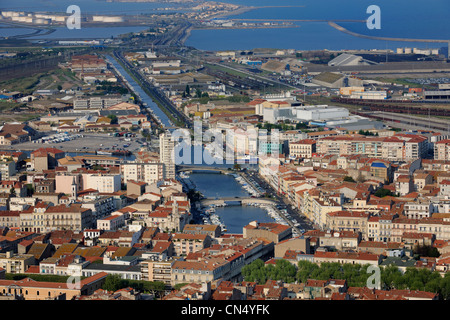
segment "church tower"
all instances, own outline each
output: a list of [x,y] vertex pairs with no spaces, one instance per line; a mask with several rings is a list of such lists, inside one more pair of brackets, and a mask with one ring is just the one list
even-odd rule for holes
[[70,199],[74,201],[77,199],[77,194],[78,188],[77,184],[75,180],[75,177],[73,177],[73,180],[71,186],[71,195]]

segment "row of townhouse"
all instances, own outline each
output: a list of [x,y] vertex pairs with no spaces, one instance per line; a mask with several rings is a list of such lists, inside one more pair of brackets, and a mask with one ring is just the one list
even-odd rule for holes
[[360,154],[369,157],[376,158],[380,158],[391,161],[405,161],[425,157],[428,153],[428,138],[419,135],[397,134],[395,136],[389,137],[375,137],[356,135],[351,135],[328,137],[323,138],[317,141],[316,149],[318,154],[337,155],[353,155]]
[[[172,286],[183,283],[199,283],[225,281],[239,280],[241,276],[241,268],[245,265],[267,254],[273,250],[273,242],[268,242],[254,238],[241,239],[237,238],[218,238],[217,240],[223,243],[212,245],[188,254],[183,257],[178,256],[166,257],[165,259],[155,258],[145,260],[141,262],[143,278],[152,281],[158,280],[164,281],[167,286]],[[176,250],[183,250],[183,246],[179,244],[175,244]],[[187,235],[178,235],[177,238],[185,238]],[[190,241],[183,241],[185,245],[189,245]]]
[[93,217],[92,210],[87,208],[83,208],[82,204],[62,205],[51,206],[43,203],[37,203],[36,205],[22,211],[0,211],[0,219],[2,226],[18,228],[22,231],[29,232],[47,232],[55,230],[67,230],[82,231],[83,229],[92,227],[95,220]]

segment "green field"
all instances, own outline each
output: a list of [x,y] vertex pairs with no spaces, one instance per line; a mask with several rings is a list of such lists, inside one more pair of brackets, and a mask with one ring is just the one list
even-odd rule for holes
[[63,88],[71,87],[81,83],[70,70],[57,68],[50,71],[41,73],[37,73],[31,76],[25,77],[16,78],[4,81],[0,81],[0,89],[10,91],[19,91],[25,95],[32,94],[35,90],[44,89],[57,89],[60,84]]

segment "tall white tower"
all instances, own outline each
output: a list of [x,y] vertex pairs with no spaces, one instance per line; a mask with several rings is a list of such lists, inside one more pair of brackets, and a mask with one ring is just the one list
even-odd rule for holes
[[164,179],[175,179],[176,170],[175,167],[175,156],[174,152],[175,148],[175,142],[172,138],[170,133],[167,132],[160,135],[160,160],[164,166]]

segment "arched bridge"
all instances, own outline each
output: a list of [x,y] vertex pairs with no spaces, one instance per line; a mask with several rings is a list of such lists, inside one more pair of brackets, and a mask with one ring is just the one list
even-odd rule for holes
[[274,205],[277,203],[273,200],[261,198],[241,197],[224,197],[222,198],[205,198],[200,201],[202,206],[217,205],[223,205],[227,203],[225,202],[240,202],[242,206],[243,205],[247,205],[251,203],[261,204]]
[[227,168],[221,167],[210,166],[192,165],[178,165],[176,166],[176,170],[177,172],[196,171],[206,171],[215,172],[228,173],[233,172]]

